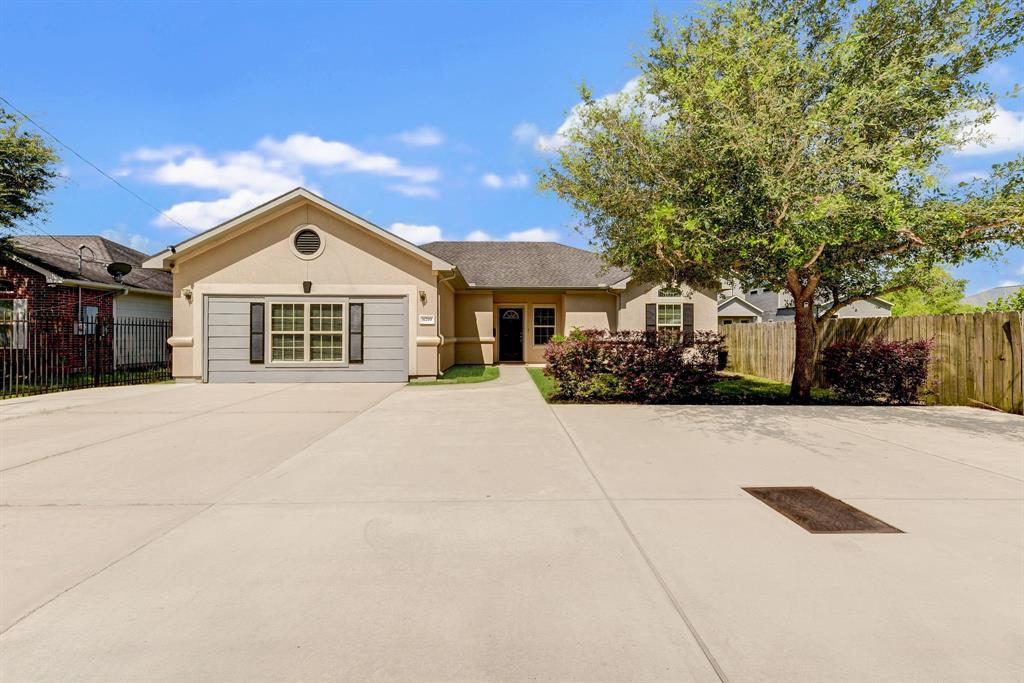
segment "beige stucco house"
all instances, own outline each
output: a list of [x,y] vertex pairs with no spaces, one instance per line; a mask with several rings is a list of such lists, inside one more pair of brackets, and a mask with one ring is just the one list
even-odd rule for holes
[[669,327],[687,330],[717,329],[717,291],[633,284],[627,272],[605,266],[595,253],[555,243],[513,242],[439,242],[416,246],[300,187],[152,257],[143,265],[173,273],[173,373],[176,378],[220,382],[406,381],[409,377],[436,375],[455,363],[542,362],[546,340],[580,326],[615,330]]

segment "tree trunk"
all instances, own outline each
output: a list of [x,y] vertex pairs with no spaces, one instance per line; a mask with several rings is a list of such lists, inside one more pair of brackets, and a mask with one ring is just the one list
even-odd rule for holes
[[790,398],[794,403],[809,403],[811,398],[811,389],[814,369],[817,357],[818,333],[818,324],[815,317],[814,302],[813,294],[799,298],[794,293],[795,315],[795,331],[796,335],[794,371],[791,385]]
[[791,384],[790,399],[795,403],[809,403],[811,398],[811,387],[817,354],[818,334],[819,330],[815,308],[815,293],[821,277],[817,274],[812,274],[803,279],[794,268],[787,272],[787,288],[794,299],[796,344],[793,376]]

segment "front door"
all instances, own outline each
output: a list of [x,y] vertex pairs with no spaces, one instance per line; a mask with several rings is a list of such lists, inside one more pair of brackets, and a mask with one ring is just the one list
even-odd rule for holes
[[498,341],[499,361],[506,362],[523,362],[523,308],[498,308],[499,321],[498,330]]

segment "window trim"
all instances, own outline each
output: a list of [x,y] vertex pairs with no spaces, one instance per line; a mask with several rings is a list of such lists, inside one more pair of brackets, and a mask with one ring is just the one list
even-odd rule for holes
[[[657,303],[656,316],[656,322],[655,326],[657,330],[666,329],[683,330],[683,303]],[[670,306],[679,308],[679,324],[664,324],[660,322],[660,312],[661,308]]]
[[556,304],[531,304],[530,309],[530,316],[529,318],[530,328],[528,332],[531,346],[537,348],[544,347],[548,344],[536,344],[535,332],[537,325],[534,311],[538,309],[551,309],[553,316],[553,323],[550,325],[541,325],[542,328],[551,328],[551,337],[558,335],[558,312]]
[[[266,306],[264,316],[265,331],[264,350],[264,366],[274,368],[340,368],[349,366],[349,297],[268,297],[265,301]],[[341,360],[314,361],[310,359],[311,352],[310,337],[314,334],[324,334],[324,331],[314,331],[310,329],[310,306],[317,304],[343,305],[343,329],[338,332],[326,332],[342,338],[343,356]],[[271,331],[274,304],[299,304],[303,306],[303,331]],[[274,335],[299,334],[303,335],[303,360],[299,361],[273,360],[272,341]]]

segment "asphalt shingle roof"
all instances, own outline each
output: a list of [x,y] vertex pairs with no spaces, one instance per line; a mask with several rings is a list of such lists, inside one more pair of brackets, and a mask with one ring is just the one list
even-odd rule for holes
[[1024,288],[1024,285],[1009,285],[989,289],[967,296],[962,299],[962,303],[977,306],[984,306],[1001,298],[1009,297],[1019,290]]
[[424,244],[421,248],[457,266],[468,284],[477,288],[590,288],[611,285],[629,276],[627,271],[607,265],[597,253],[553,242],[441,241]]
[[[12,237],[11,242],[15,254],[65,278],[110,285],[116,284],[114,279],[106,270],[107,264],[114,262],[124,262],[133,266],[132,271],[122,279],[122,285],[170,293],[172,286],[172,273],[141,268],[142,262],[147,258],[145,254],[101,236],[85,235],[34,235]],[[89,247],[84,252],[81,275],[79,271],[78,247],[83,244]]]

